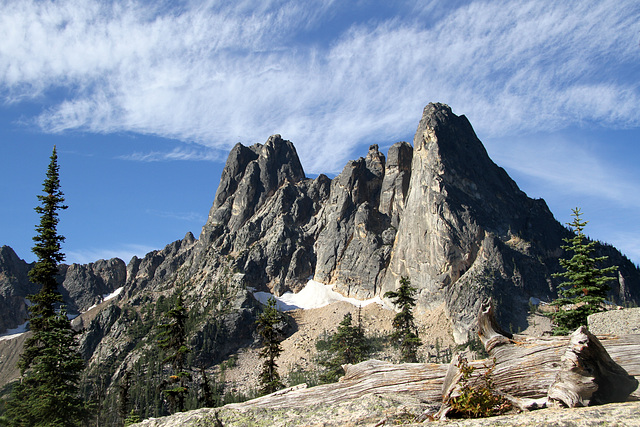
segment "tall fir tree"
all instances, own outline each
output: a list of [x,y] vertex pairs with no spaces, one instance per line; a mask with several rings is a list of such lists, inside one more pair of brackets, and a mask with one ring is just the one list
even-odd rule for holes
[[171,363],[171,373],[166,383],[168,387],[162,391],[167,397],[169,404],[169,409],[172,413],[185,411],[185,399],[188,392],[188,383],[192,377],[190,373],[186,368],[187,356],[191,351],[187,345],[186,322],[188,317],[183,298],[182,293],[178,292],[175,298],[175,304],[165,315],[166,321],[158,326],[160,331],[158,344],[161,348],[165,349],[168,353],[162,363]]
[[129,409],[130,398],[131,380],[132,374],[130,370],[125,370],[120,382],[119,387],[119,400],[118,413],[121,419],[126,426],[125,421],[130,414]]
[[60,247],[65,238],[57,233],[57,227],[59,222],[58,211],[66,209],[60,185],[56,148],[54,147],[43,185],[43,194],[37,196],[41,204],[34,209],[40,216],[40,223],[36,228],[37,235],[32,239],[36,242],[32,250],[39,259],[29,273],[30,280],[42,287],[37,294],[27,296],[31,304],[29,308],[29,327],[32,335],[26,340],[23,353],[18,364],[21,374],[20,382],[15,386],[7,406],[7,411],[11,425],[22,426],[72,426],[81,425],[88,416],[87,406],[81,397],[79,387],[80,375],[84,367],[84,362],[77,350],[77,332],[72,329],[65,309],[61,304],[63,300],[57,288],[56,276],[58,272],[58,264],[64,260],[64,255]]
[[342,365],[347,364],[355,364],[365,360],[369,353],[370,346],[368,344],[360,320],[360,312],[359,317],[358,325],[352,325],[353,321],[351,313],[345,314],[336,331],[330,338],[329,352],[331,356],[327,361],[322,363],[328,370],[321,376],[321,380],[328,383],[337,381],[344,373]]
[[416,304],[414,296],[417,288],[411,287],[410,278],[402,276],[400,282],[400,287],[395,291],[387,291],[384,296],[393,300],[394,305],[399,307],[400,311],[395,316],[393,320],[393,325],[394,331],[391,337],[400,348],[402,361],[407,362],[417,362],[417,348],[422,345],[415,323],[413,313],[413,309]]
[[261,394],[270,394],[282,388],[283,384],[278,373],[276,360],[282,351],[281,344],[283,337],[278,325],[283,321],[283,317],[276,307],[276,302],[274,298],[270,298],[267,303],[263,311],[259,316],[257,322],[257,328],[263,343],[263,347],[260,352],[260,356],[265,359],[263,363],[263,367],[259,377],[261,385]]
[[607,293],[610,288],[608,283],[615,278],[608,275],[618,270],[616,266],[611,266],[604,268],[598,268],[598,265],[606,261],[608,257],[591,257],[597,243],[587,239],[583,231],[588,221],[582,220],[582,212],[578,207],[572,210],[573,221],[568,224],[574,233],[573,237],[563,239],[567,245],[563,245],[561,249],[574,254],[569,258],[559,260],[560,264],[566,271],[554,274],[555,277],[560,277],[565,280],[558,287],[559,297],[551,303],[558,310],[552,314],[554,335],[565,335],[572,332],[582,325],[587,325],[587,317],[591,314],[604,310],[604,305]]

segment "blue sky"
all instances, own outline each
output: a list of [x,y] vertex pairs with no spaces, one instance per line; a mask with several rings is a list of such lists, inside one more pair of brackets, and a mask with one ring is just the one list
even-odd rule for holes
[[235,143],[254,144],[278,132],[295,144],[307,174],[337,174],[348,160],[365,155],[369,144],[378,143],[384,150],[397,140],[411,141],[425,104],[442,101],[468,117],[495,163],[505,168],[530,197],[544,198],[559,221],[568,223],[572,207],[580,206],[589,222],[586,231],[591,237],[613,244],[636,263],[640,263],[640,17],[640,4],[635,0],[561,2],[553,1],[324,1],[148,2],[24,1],[0,1],[0,244],[12,246],[20,257],[32,261],[31,247],[37,216],[34,209],[54,143],[58,148],[62,187],[70,208],[62,213],[59,231],[66,237],[67,262],[89,262],[118,255],[125,260],[158,249],[191,231],[198,236],[214,196],[228,151]]

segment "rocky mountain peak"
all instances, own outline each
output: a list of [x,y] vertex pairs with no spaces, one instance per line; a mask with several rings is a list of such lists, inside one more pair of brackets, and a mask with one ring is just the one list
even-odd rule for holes
[[[333,180],[322,174],[315,179],[307,179],[293,144],[274,134],[264,144],[236,145],[230,152],[207,220],[198,241],[191,235],[141,259],[135,258],[125,267],[122,262],[113,261],[66,268],[67,284],[79,284],[89,279],[95,283],[94,296],[109,291],[125,282],[123,296],[134,301],[143,301],[142,292],[166,290],[177,283],[198,292],[232,281],[239,290],[248,288],[280,294],[301,289],[311,276],[346,296],[366,299],[396,288],[401,276],[408,276],[418,291],[418,310],[444,306],[453,323],[456,340],[465,341],[482,299],[491,295],[497,300],[500,322],[524,328],[529,298],[552,299],[557,280],[551,275],[559,270],[558,260],[566,231],[554,218],[543,200],[529,199],[503,169],[490,159],[466,117],[456,115],[446,104],[432,103],[425,107],[412,144],[396,141],[384,156],[377,144],[371,144],[365,156],[349,162]],[[612,299],[623,302],[640,300],[640,272],[612,247],[607,253],[620,268],[618,285],[613,284]],[[80,309],[95,301],[79,297],[80,287],[73,285],[69,292]],[[11,259],[4,248],[0,258]],[[247,296],[243,293],[238,300],[245,304]]]
[[374,144],[369,147],[368,153],[365,159],[367,169],[375,176],[381,178],[384,176],[385,168],[385,156],[379,152],[379,148],[378,144]]
[[411,175],[411,168],[413,156],[413,149],[410,144],[403,142],[398,142],[389,147],[384,176],[380,192],[380,198],[379,209],[380,213],[388,215],[391,219],[392,226],[397,228],[400,214],[404,208],[404,203],[409,187],[409,182]]
[[[453,321],[458,340],[465,341],[482,298],[499,294],[510,309],[502,313],[504,324],[523,322],[529,297],[551,298],[554,291],[552,273],[558,269],[557,259],[566,230],[555,220],[544,201],[529,199],[501,167],[493,162],[465,116],[457,116],[446,104],[432,103],[425,107],[415,135],[413,147],[404,141],[393,144],[385,157],[377,144],[370,145],[366,156],[347,162],[341,173],[331,180],[322,175],[315,180],[306,179],[292,144],[275,134],[264,145],[234,146],[223,172],[219,189],[200,243],[235,257],[235,263],[248,286],[279,293],[300,288],[310,276],[347,296],[361,298],[380,296],[396,287],[401,276],[408,276],[419,290],[418,303],[422,310],[444,304]],[[623,279],[625,292],[629,281]]]
[[286,182],[297,183],[305,178],[305,174],[294,146],[290,141],[283,140],[280,135],[272,135],[265,144],[255,144],[247,148],[239,142],[231,151],[221,175],[221,179],[207,223],[203,229],[203,238],[208,241],[219,237],[220,226],[227,226],[230,231],[237,231],[265,202],[281,186]]

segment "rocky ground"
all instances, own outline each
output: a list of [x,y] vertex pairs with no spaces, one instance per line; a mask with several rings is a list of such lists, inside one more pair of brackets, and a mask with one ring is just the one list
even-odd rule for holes
[[617,335],[626,334],[636,334],[640,333],[640,308],[631,308],[622,310],[612,310],[605,312],[592,314],[588,318],[589,330],[596,335],[601,334],[613,334]]
[[350,400],[328,407],[322,406],[280,410],[257,408],[242,408],[232,405],[216,409],[202,409],[178,414],[168,417],[145,420],[139,425],[150,427],[205,426],[312,426],[316,427],[345,426],[369,426],[374,427],[397,425],[414,426],[421,425],[461,427],[466,426],[484,427],[495,426],[546,426],[569,427],[604,426],[640,426],[640,402],[630,402],[583,408],[561,409],[544,409],[523,413],[476,419],[430,421],[428,414],[436,408],[426,408],[415,400],[399,395],[381,395],[369,394],[360,399]]

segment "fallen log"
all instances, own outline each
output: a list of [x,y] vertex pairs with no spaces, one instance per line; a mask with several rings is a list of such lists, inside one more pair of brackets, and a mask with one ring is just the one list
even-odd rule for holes
[[411,395],[425,403],[437,404],[441,401],[443,380],[449,365],[416,363],[396,364],[375,360],[370,360],[354,365],[344,365],[345,375],[339,382],[308,388],[294,387],[242,403],[227,405],[234,408],[289,408],[319,405],[333,405],[351,399],[357,399],[370,394],[382,395],[399,393],[405,395]]
[[[622,400],[640,376],[640,335],[590,337],[587,331],[580,330],[572,337],[530,337],[510,334],[500,329],[489,303],[483,306],[478,319],[479,335],[490,356],[488,359],[468,362],[474,369],[473,375],[481,377],[490,371],[492,388],[515,407],[523,410],[539,408],[557,400],[568,406],[575,405],[566,395],[571,395],[563,385],[585,381],[587,392],[571,390],[580,398],[574,400],[580,404],[602,403],[607,399]],[[371,360],[355,365],[345,365],[345,376],[337,383],[308,388],[303,384],[246,402],[226,405],[221,408],[203,409],[187,413],[189,420],[178,419],[174,424],[164,419],[148,420],[142,424],[157,426],[190,425],[203,425],[201,421],[248,424],[267,415],[272,421],[276,415],[286,425],[306,425],[324,423],[331,425],[358,424],[371,421],[376,417],[381,420],[379,424],[388,420],[394,408],[400,417],[409,406],[419,413],[429,406],[435,409],[427,415],[432,420],[438,408],[443,416],[450,407],[447,401],[459,394],[455,387],[461,377],[459,366],[454,363],[450,365],[413,363],[396,365],[378,360]],[[427,418],[426,412],[414,420],[419,422]],[[612,365],[620,365],[628,375]],[[595,351],[594,346],[597,341],[601,344]],[[602,381],[603,376],[609,378],[609,382]],[[640,397],[637,388],[633,395]]]
[[593,404],[625,401],[631,392],[637,393],[638,379],[633,377],[640,375],[640,335],[629,335],[620,337],[608,336],[601,341],[584,328],[578,329],[572,336],[556,337],[527,337],[519,335],[508,336],[502,333],[493,313],[491,301],[482,306],[478,319],[479,336],[491,358],[495,360],[495,367],[493,372],[495,387],[502,392],[515,397],[528,400],[538,406],[540,401],[546,398],[552,402],[558,402],[571,407]]

